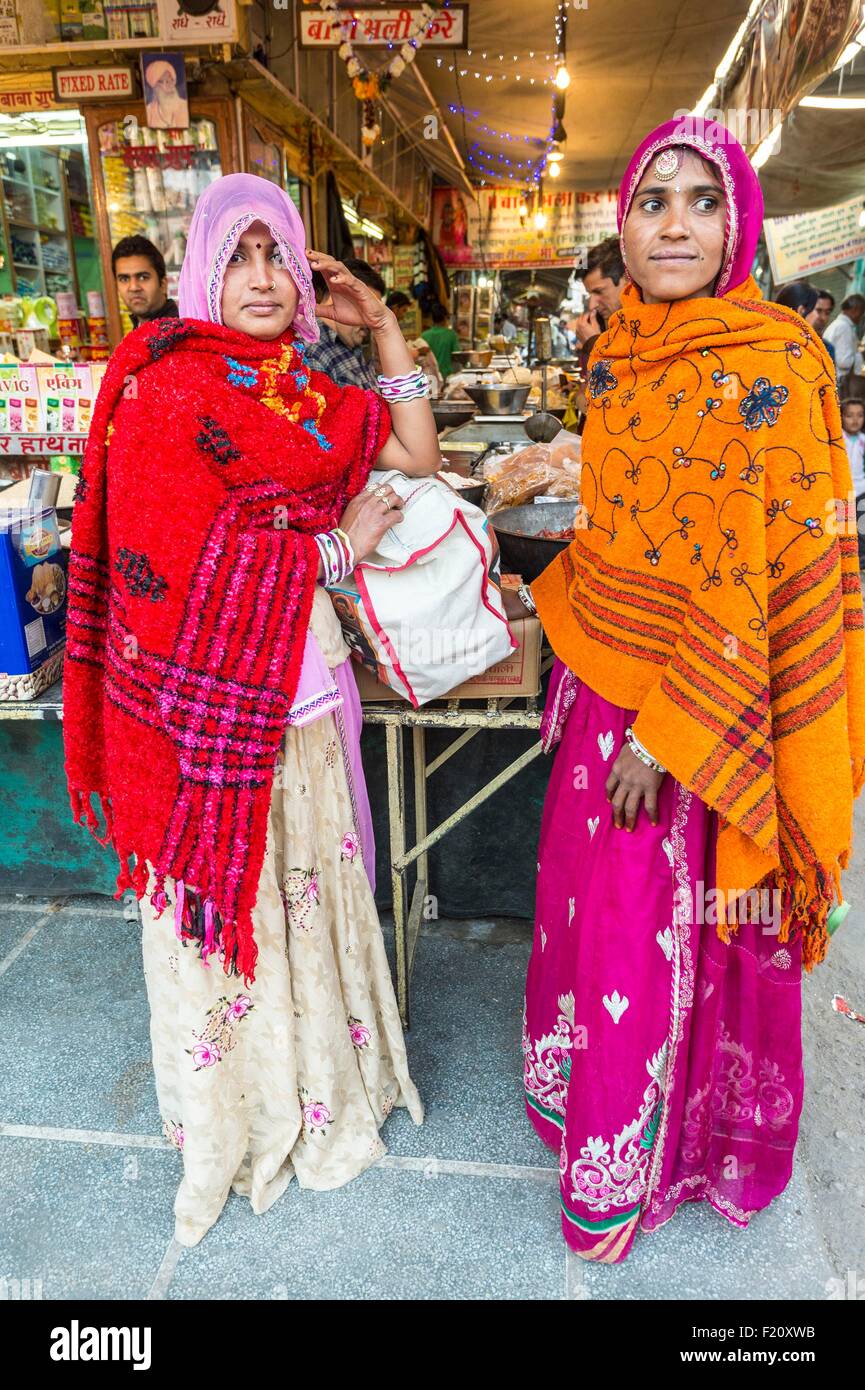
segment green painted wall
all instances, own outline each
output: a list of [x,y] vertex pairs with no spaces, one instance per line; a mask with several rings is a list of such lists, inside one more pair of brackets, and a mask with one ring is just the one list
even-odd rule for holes
[[71,817],[63,769],[62,725],[57,721],[23,720],[0,721],[0,878],[0,892],[39,895],[99,893],[113,895],[117,870],[116,856],[101,847],[84,827],[76,826]]

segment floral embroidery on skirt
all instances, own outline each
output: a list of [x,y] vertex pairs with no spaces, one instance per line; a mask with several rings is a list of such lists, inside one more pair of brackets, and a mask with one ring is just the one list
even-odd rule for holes
[[[259,955],[254,984],[235,992],[215,956],[204,965],[195,946],[180,946],[173,928],[173,885],[167,884],[171,904],[158,920],[147,899],[142,900],[143,943],[157,1093],[167,1138],[182,1152],[184,1175],[175,1203],[177,1240],[194,1245],[217,1219],[230,1191],[250,1197],[255,1213],[267,1211],[295,1175],[301,1186],[323,1190],[345,1185],[386,1152],[378,1131],[394,1105],[406,1106],[417,1124],[423,1120],[422,1104],[408,1071],[404,1040],[378,917],[361,853],[345,853],[357,845],[353,806],[335,714],[328,714],[307,725],[286,730],[278,774],[273,787],[267,845],[253,920]],[[296,793],[314,786],[314,795]]]

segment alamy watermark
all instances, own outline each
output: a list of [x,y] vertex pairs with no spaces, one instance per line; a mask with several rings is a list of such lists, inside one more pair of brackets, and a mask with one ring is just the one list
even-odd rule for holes
[[733,107],[726,109],[710,108],[698,115],[686,109],[678,109],[673,116],[680,123],[676,133],[681,135],[683,141],[705,141],[712,145],[721,145],[736,142],[748,148],[759,146],[781,127],[784,119],[784,112],[777,108],[754,108]]

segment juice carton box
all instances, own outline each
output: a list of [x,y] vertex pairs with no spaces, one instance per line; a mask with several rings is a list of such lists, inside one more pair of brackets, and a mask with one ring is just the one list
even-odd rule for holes
[[92,415],[93,399],[93,390],[90,364],[55,364],[36,366],[45,431],[49,433],[87,433]]
[[61,674],[66,635],[68,552],[62,547],[55,509],[36,504],[29,507],[0,509],[0,700],[30,700]]
[[36,366],[22,364],[0,364],[0,433],[21,434],[34,434],[43,432],[43,417]]

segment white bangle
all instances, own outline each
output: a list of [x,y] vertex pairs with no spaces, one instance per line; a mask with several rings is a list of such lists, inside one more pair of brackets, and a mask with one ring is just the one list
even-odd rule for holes
[[430,392],[429,380],[421,368],[415,368],[412,372],[400,376],[386,377],[378,374],[377,383],[382,396],[390,403],[407,401],[428,396]]
[[632,753],[643,763],[654,771],[661,773],[666,773],[666,768],[654,759],[641,743],[634,733],[632,727],[628,726],[625,731],[625,736]]
[[532,596],[530,586],[524,582],[518,588],[517,593],[520,600],[531,615],[537,616],[537,608]]
[[318,534],[314,537],[322,559],[324,572],[323,581],[325,587],[330,588],[342,582],[355,566],[355,557],[350,539],[342,529],[338,527],[331,531]]

